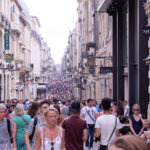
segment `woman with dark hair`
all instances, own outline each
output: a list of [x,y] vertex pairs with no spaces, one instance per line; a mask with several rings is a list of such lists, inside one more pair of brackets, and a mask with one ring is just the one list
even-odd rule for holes
[[58,104],[54,104],[54,106],[53,107],[57,109],[58,113],[59,113],[58,124],[59,125],[62,123],[63,119],[60,108]]
[[111,144],[109,148],[109,150],[150,150],[150,148],[148,144],[147,144],[145,140],[139,137],[131,135],[125,135],[127,136],[122,136],[115,139]]
[[34,118],[35,115],[36,117],[37,112],[39,107],[38,102],[33,102],[31,106],[30,105],[28,112],[26,113],[32,117],[30,118]]

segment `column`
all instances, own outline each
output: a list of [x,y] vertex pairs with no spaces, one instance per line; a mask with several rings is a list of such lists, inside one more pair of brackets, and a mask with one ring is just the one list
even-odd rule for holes
[[[150,119],[150,59],[147,59],[147,63],[149,66],[148,76],[149,80],[148,92],[149,94],[149,101],[147,113],[148,115],[148,119]],[[144,5],[145,9],[145,12],[148,17],[148,26],[150,26],[150,1],[148,0],[147,1]],[[149,37],[148,46],[149,50],[149,54],[148,58],[150,58],[150,39]]]

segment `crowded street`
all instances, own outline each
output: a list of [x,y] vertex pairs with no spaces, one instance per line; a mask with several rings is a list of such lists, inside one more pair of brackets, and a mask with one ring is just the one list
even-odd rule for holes
[[150,0],[58,0],[0,0],[0,150],[150,150],[150,37]]

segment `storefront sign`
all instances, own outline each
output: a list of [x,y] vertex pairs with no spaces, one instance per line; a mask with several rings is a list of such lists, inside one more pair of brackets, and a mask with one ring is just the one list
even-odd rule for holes
[[142,31],[144,35],[149,36],[150,36],[150,26],[145,26],[145,28],[144,26]]
[[100,74],[102,74],[113,73],[113,67],[100,67]]
[[6,62],[10,62],[10,61],[14,60],[14,55],[12,54],[6,54],[5,56],[5,60]]
[[9,29],[4,29],[4,42],[5,50],[9,50],[10,45],[9,36]]

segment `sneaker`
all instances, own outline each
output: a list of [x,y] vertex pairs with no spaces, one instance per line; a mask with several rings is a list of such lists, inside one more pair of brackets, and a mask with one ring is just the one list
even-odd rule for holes
[[85,150],[90,150],[89,147],[85,147]]
[[90,150],[93,150],[92,146],[91,148],[90,146]]

